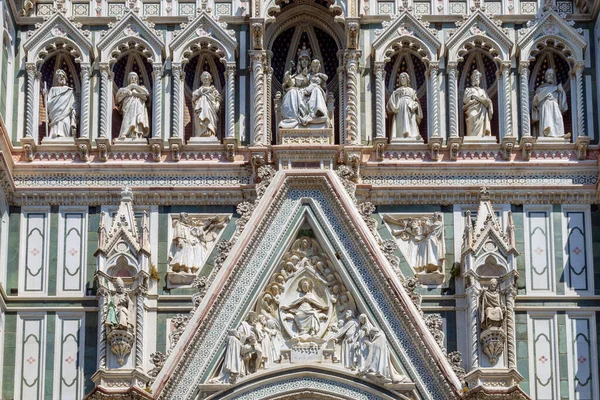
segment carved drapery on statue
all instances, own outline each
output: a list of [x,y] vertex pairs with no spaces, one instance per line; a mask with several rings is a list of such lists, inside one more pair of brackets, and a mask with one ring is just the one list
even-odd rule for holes
[[444,261],[446,252],[444,238],[444,227],[441,213],[435,212],[431,216],[411,217],[407,217],[388,215],[383,216],[384,220],[389,224],[392,234],[396,239],[397,244],[407,262],[421,282],[425,284],[442,284],[444,277]]
[[393,92],[387,104],[387,109],[388,113],[393,114],[392,125],[392,138],[408,138],[422,140],[418,126],[423,118],[423,114],[416,91],[411,86],[410,78],[407,72],[402,72],[399,77],[399,82],[400,86]]
[[493,105],[491,100],[487,94],[486,90],[480,87],[480,83],[482,74],[478,70],[474,70],[471,76],[471,87],[465,89],[463,101],[463,110],[465,114],[465,136],[480,137],[491,136],[491,121],[493,114]]
[[545,82],[537,88],[532,104],[532,122],[538,122],[538,133],[540,137],[570,138],[571,134],[565,134],[563,115],[568,109],[567,98],[565,91],[560,83],[556,83],[555,73],[553,69],[547,69],[545,73]]
[[194,137],[215,138],[217,137],[218,118],[220,106],[222,99],[221,95],[212,83],[213,80],[210,72],[204,71],[201,75],[202,86],[193,91],[192,98],[194,113]]
[[55,72],[53,86],[45,93],[46,110],[48,118],[48,129],[49,127],[48,137],[53,139],[57,138],[74,137],[77,126],[74,89],[67,85],[67,75],[61,68]]
[[393,363],[386,337],[369,319],[365,313],[356,318],[357,306],[353,297],[349,292],[328,256],[310,234],[301,234],[284,256],[266,289],[260,295],[254,311],[235,329],[229,330],[226,342],[226,350],[221,368],[211,382],[216,383],[234,383],[239,379],[263,369],[272,369],[286,363],[325,363],[352,371],[358,375],[384,385],[391,385],[402,382],[404,378]]
[[140,138],[147,137],[150,131],[147,104],[150,100],[150,93],[144,86],[139,84],[138,74],[134,72],[130,72],[127,77],[127,85],[117,91],[116,98],[116,102],[123,117],[120,131],[119,138]]

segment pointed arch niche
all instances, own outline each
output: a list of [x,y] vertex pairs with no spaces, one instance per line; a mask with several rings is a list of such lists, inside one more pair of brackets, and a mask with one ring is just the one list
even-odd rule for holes
[[205,71],[210,72],[213,79],[213,84],[220,93],[223,99],[219,112],[219,119],[217,129],[217,136],[220,140],[227,139],[235,139],[235,79],[237,44],[234,31],[226,30],[207,12],[203,11],[178,34],[171,44],[173,89],[172,90],[172,125],[171,137],[189,139],[194,130],[193,109],[191,98],[192,92],[200,86],[200,74]]
[[573,133],[573,142],[577,136],[586,136],[585,121],[586,117],[585,112],[583,86],[583,76],[585,67],[584,56],[586,45],[584,38],[555,11],[550,9],[522,30],[523,35],[519,41],[520,55],[521,60],[519,66],[521,105],[520,112],[522,116],[521,125],[523,136],[539,136],[537,124],[531,123],[531,103],[536,90],[544,81],[544,75],[547,69],[553,68],[556,74],[557,81],[562,84],[567,96],[569,111],[563,114],[565,133],[569,132]]
[[412,87],[416,90],[423,112],[423,118],[419,127],[420,133],[426,143],[430,137],[441,137],[440,89],[438,76],[439,72],[439,61],[438,56],[441,44],[437,37],[437,31],[432,31],[425,26],[411,14],[404,12],[384,26],[383,32],[379,33],[373,44],[376,93],[376,138],[394,138],[394,132],[390,132],[391,118],[386,118],[386,105],[390,95],[397,88],[399,74],[406,71],[409,75]]
[[494,110],[492,121],[492,135],[499,139],[516,135],[513,129],[511,72],[513,43],[505,32],[499,26],[478,8],[467,21],[460,26],[447,42],[448,62],[449,122],[450,137],[464,136],[465,132],[464,114],[462,110],[464,90],[471,85],[471,74],[474,69],[478,69],[482,74],[482,80],[481,87],[487,90],[488,95],[493,102]]
[[81,102],[80,98],[89,99],[92,46],[88,38],[59,12],[47,21],[25,42],[26,60],[25,64],[27,76],[26,95],[25,136],[31,138],[38,144],[46,134],[46,113],[42,91],[45,86],[48,90],[52,85],[56,69],[63,69],[67,75],[68,85],[75,90],[78,132],[80,137],[87,137],[89,133],[89,101]]
[[164,43],[135,13],[130,12],[114,26],[98,44],[98,48],[100,52],[100,76],[101,80],[100,109],[99,136],[105,138],[117,138],[120,132],[122,117],[117,108],[115,98],[116,93],[126,82],[127,76],[131,71],[138,74],[140,84],[146,87],[150,93],[150,98],[148,106],[149,117],[152,121],[149,137],[160,137],[162,133],[161,119],[162,111],[162,88],[163,54]]
[[[277,124],[272,100],[278,92],[283,96],[283,90],[282,83],[285,72],[290,70],[292,60],[297,65],[297,51],[304,46],[311,51],[311,59],[319,59],[321,63],[321,72],[327,75],[327,93],[333,95],[334,103],[327,106],[339,112],[338,120],[343,122],[344,108],[343,100],[345,91],[344,84],[343,54],[345,34],[340,25],[334,21],[334,15],[327,1],[316,1],[310,4],[291,3],[281,7],[282,12],[278,14],[273,23],[268,26],[265,33],[267,48],[267,71],[273,71],[267,77],[267,128],[269,132],[277,132]],[[335,143],[339,143],[340,133],[342,128],[338,121],[333,120]],[[270,134],[270,139],[273,144],[279,139]]]

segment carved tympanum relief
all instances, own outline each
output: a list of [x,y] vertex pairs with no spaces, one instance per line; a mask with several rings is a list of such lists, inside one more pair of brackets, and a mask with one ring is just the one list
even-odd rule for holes
[[47,113],[47,128],[46,137],[54,139],[61,138],[75,137],[77,126],[77,115],[75,105],[75,96],[73,88],[69,87],[67,83],[67,75],[64,70],[60,69],[55,71],[53,85],[49,90],[43,89],[44,100]]
[[186,213],[181,213],[180,215],[172,217],[172,238],[169,263],[169,270],[167,273],[167,279],[170,285],[190,285],[197,276],[213,248],[224,228],[229,220],[229,216],[225,215],[193,215]]
[[222,98],[219,92],[212,83],[213,81],[212,75],[207,71],[203,71],[200,78],[202,83],[200,87],[193,91],[192,98],[194,113],[194,137],[203,138],[216,138],[217,134],[218,118],[220,106]]
[[356,303],[330,259],[312,236],[312,231],[305,229],[282,259],[266,288],[260,295],[255,308],[237,328],[229,331],[223,365],[211,383],[234,383],[239,379],[264,369],[272,369],[286,363],[321,363],[349,370],[364,378],[386,385],[393,385],[402,382],[404,378],[393,363],[386,337],[381,330],[373,325],[365,313],[359,315]]
[[444,263],[446,250],[445,248],[443,219],[441,213],[436,212],[428,216],[406,216],[384,215],[383,219],[389,226],[392,234],[396,239],[397,244],[409,266],[413,269],[420,282],[424,284],[442,284],[444,277]]

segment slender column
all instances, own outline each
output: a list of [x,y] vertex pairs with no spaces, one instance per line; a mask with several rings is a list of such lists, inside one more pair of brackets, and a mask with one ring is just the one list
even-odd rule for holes
[[100,110],[99,133],[99,137],[106,138],[108,137],[108,97],[110,93],[111,88],[109,86],[109,64],[100,64],[100,71],[101,82],[100,89],[101,87],[100,101]]
[[376,138],[382,138],[386,137],[385,126],[385,119],[386,115],[385,106],[385,62],[375,62],[375,73],[376,101]]
[[337,67],[338,86],[339,100],[338,101],[339,117],[338,115],[339,120],[338,124],[340,131],[340,143],[346,143],[347,127],[345,122],[346,120],[346,110],[347,112],[346,103],[345,91],[346,85],[346,78],[345,69],[342,63],[343,52],[338,52],[338,55],[342,54],[339,61],[341,65]]
[[81,97],[80,101],[81,107],[80,128],[79,137],[83,138],[87,138],[89,135],[89,122],[90,100],[90,76],[91,68],[89,64],[82,64],[80,76],[81,76]]
[[515,327],[514,304],[516,294],[516,290],[514,284],[511,284],[509,288],[507,288],[506,293],[506,300],[507,316],[506,320],[507,324],[507,353],[508,363],[507,361],[508,368],[517,368],[516,362],[517,358],[516,352],[515,335]]
[[144,329],[144,300],[145,292],[143,289],[137,291],[136,306],[136,335],[135,339],[136,341],[135,364],[135,368],[139,370],[144,370],[143,359]]
[[99,326],[100,330],[99,335],[98,358],[98,363],[99,369],[106,369],[106,350],[107,346],[106,341],[107,341],[106,337],[107,333],[106,326],[106,300],[107,294],[106,289],[100,287],[98,292],[99,306],[99,310],[98,314],[99,320]]
[[524,61],[519,64],[520,83],[520,87],[521,107],[520,106],[521,113],[522,137],[531,137],[530,107],[529,102],[529,71],[530,61]]
[[153,130],[152,137],[162,137],[162,80],[163,66],[159,63],[155,63],[153,66],[153,114]]
[[578,129],[577,136],[586,136],[585,127],[584,99],[583,86],[583,74],[585,66],[584,62],[577,62],[574,68],[575,70],[576,88],[577,110],[577,125]]
[[449,111],[450,133],[450,137],[458,137],[458,110],[457,77],[457,62],[452,62],[448,64],[449,88]]
[[347,116],[346,120],[347,124],[347,131],[346,144],[359,144],[360,139],[359,136],[358,117],[359,109],[358,92],[359,80],[358,61],[361,55],[361,51],[357,50],[346,51],[345,55],[347,78],[346,92],[347,104]]
[[504,107],[505,107],[504,112],[505,121],[504,125],[504,136],[508,137],[513,135],[512,119],[511,92],[511,84],[510,80],[511,64],[510,62],[504,62],[501,64],[502,78],[503,87]]
[[264,135],[265,133],[264,127],[265,123],[265,104],[264,100],[265,96],[265,70],[266,52],[258,50],[249,52],[251,63],[251,70],[253,82],[252,93],[253,104],[252,109],[252,144],[257,145],[265,145]]
[[35,83],[37,71],[37,66],[33,63],[27,63],[26,66],[27,82],[26,91],[27,89],[26,96],[27,101],[26,104],[25,132],[25,137],[33,137],[34,113],[34,97]]
[[235,138],[235,80],[236,64],[232,62],[227,64],[225,73],[226,77],[226,112],[226,138]]
[[471,286],[466,289],[468,300],[469,337],[469,346],[470,370],[473,370],[479,367],[478,348],[478,335],[477,331],[478,311],[479,290],[475,286],[473,277],[467,277],[472,280]]
[[181,84],[182,68],[181,64],[172,64],[172,85],[173,89],[172,100],[172,128],[171,137],[178,138],[180,134],[180,121],[181,115],[180,111],[181,107]]
[[440,117],[439,102],[439,83],[438,79],[439,69],[439,64],[435,63],[431,63],[429,66],[429,82],[431,101],[431,112],[432,116],[428,119],[432,122],[431,133],[432,137],[440,137],[439,121]]
[[272,83],[273,69],[271,65],[272,57],[273,53],[269,51],[267,54],[266,80],[266,97],[265,101],[266,107],[266,130],[268,134],[268,141],[270,144],[273,138],[272,133],[272,127],[271,112],[272,108],[271,104],[272,98]]

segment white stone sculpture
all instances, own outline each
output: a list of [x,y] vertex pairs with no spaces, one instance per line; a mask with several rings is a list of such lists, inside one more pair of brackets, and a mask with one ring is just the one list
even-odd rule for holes
[[47,132],[48,137],[53,139],[57,138],[74,137],[77,125],[76,122],[75,97],[73,88],[67,86],[67,76],[64,70],[60,69],[55,72],[53,85],[49,91],[43,90],[46,104],[47,121],[49,132]]
[[480,87],[480,83],[482,74],[478,70],[474,70],[471,76],[471,81],[472,87],[466,88],[463,100],[463,110],[465,114],[466,136],[471,137],[482,137],[491,136],[491,121],[493,114],[493,105],[491,100],[484,89]]
[[[291,71],[286,71],[283,81],[283,88],[285,92],[283,99],[281,113],[282,119],[279,124],[279,128],[290,129],[298,128],[298,124],[302,127],[329,127],[326,84],[328,78],[326,74],[320,72],[321,65],[321,61],[317,59],[310,61],[310,50],[304,47],[298,51],[298,64],[295,75]],[[293,69],[294,63],[291,64]]]
[[480,308],[481,312],[481,323],[482,331],[492,327],[502,327],[506,310],[506,308],[502,300],[501,294],[498,290],[498,283],[497,279],[491,279],[487,289],[482,290],[481,297],[481,304]]
[[298,290],[301,296],[289,305],[280,307],[285,311],[284,320],[293,320],[296,331],[299,336],[315,336],[321,329],[321,323],[327,319],[328,305],[313,293],[313,282],[307,278],[303,278],[298,285]]
[[105,323],[113,329],[128,331],[130,327],[129,318],[131,301],[129,295],[121,278],[117,278],[115,282],[115,292],[110,295],[107,315]]
[[441,213],[435,212],[431,216],[415,217],[397,217],[390,215],[384,215],[384,220],[390,225],[392,234],[397,238],[397,244],[409,265],[414,269],[421,282],[425,284],[440,284],[444,279],[443,270],[446,250],[445,246],[443,222]]
[[144,86],[139,84],[138,74],[134,72],[130,72],[127,77],[127,85],[117,91],[116,98],[116,104],[118,105],[123,117],[119,138],[142,138],[148,136],[149,132],[149,122],[147,104],[150,99],[150,93]]
[[367,333],[365,344],[367,351],[367,355],[359,371],[359,374],[379,383],[396,383],[402,381],[402,377],[396,373],[395,369],[391,363],[389,347],[386,338],[378,328],[371,327]]
[[571,134],[565,134],[564,129],[563,113],[568,110],[566,94],[561,84],[556,84],[554,69],[548,68],[545,73],[545,82],[538,87],[532,103],[532,122],[538,122],[539,132],[539,137],[565,138],[569,138]]
[[387,104],[387,109],[388,113],[393,114],[392,125],[391,129],[392,135],[392,139],[397,138],[402,138],[421,139],[418,127],[423,116],[422,110],[416,92],[411,86],[410,78],[407,72],[402,72],[399,77],[400,86],[393,92]]
[[213,80],[211,74],[207,71],[203,71],[200,77],[202,85],[192,93],[192,99],[194,110],[195,122],[194,137],[217,137],[217,132],[218,114],[222,99],[220,94],[213,84]]
[[340,320],[343,324],[342,328],[336,329],[337,333],[330,338],[337,342],[341,341],[341,346],[339,358],[339,362],[346,368],[352,370],[356,368],[354,354],[358,338],[359,324],[355,318],[353,310],[347,310],[345,314],[345,320]]

